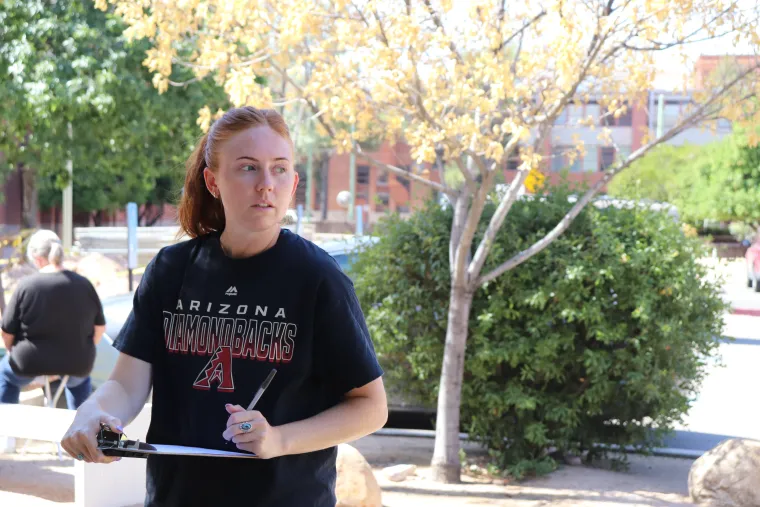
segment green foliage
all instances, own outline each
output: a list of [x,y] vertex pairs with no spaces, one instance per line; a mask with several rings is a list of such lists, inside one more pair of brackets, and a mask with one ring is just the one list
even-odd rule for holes
[[610,195],[635,199],[643,198],[672,203],[677,206],[683,219],[693,224],[701,224],[704,220],[737,221],[751,223],[760,221],[760,146],[750,146],[745,131],[737,131],[721,140],[704,145],[659,146],[619,175],[608,185]]
[[[91,1],[8,0],[0,4],[0,99],[4,106],[0,112],[0,152],[6,154],[0,174],[22,164],[35,170],[38,178],[40,207],[45,208],[60,203],[60,191],[67,183],[66,160],[73,160],[75,209],[82,211],[121,208],[126,202],[157,203],[171,201],[182,182],[183,162],[201,132],[196,123],[198,110],[205,105],[227,107],[226,97],[222,89],[210,80],[184,87],[172,87],[160,96],[153,86],[151,73],[142,64],[150,44],[145,41],[128,42],[123,35],[125,25],[116,18],[95,8]],[[192,78],[192,72],[177,69],[179,78]],[[69,123],[72,127],[71,139],[68,130]]]
[[[495,465],[519,476],[551,466],[546,450],[554,446],[561,452],[597,451],[593,444],[651,447],[686,411],[703,378],[705,363],[716,351],[724,307],[718,284],[708,281],[705,268],[696,261],[702,254],[700,241],[685,237],[678,224],[661,212],[587,207],[570,228],[544,251],[475,292],[470,319],[462,397],[463,429],[489,446]],[[453,213],[432,203],[406,221],[392,216],[378,227],[379,243],[359,254],[351,273],[392,392],[400,389],[411,399],[435,407],[445,337],[449,294],[448,239]],[[541,200],[518,200],[499,234],[484,273],[541,238],[568,211],[567,190],[559,189]],[[476,244],[495,209],[490,204],[484,213]]]

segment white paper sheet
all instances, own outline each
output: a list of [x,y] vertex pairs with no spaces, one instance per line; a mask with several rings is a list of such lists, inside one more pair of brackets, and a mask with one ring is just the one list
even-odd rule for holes
[[188,455],[203,456],[226,457],[249,458],[256,458],[255,454],[232,451],[226,451],[194,447],[158,444],[149,444],[156,448],[156,451],[145,451],[158,454]]
[[244,458],[257,458],[255,454],[232,451],[225,451],[213,449],[161,444],[148,444],[155,448],[155,450],[149,449],[138,449],[122,448],[121,451],[132,452],[139,454],[154,454],[173,455],[194,456],[217,457]]

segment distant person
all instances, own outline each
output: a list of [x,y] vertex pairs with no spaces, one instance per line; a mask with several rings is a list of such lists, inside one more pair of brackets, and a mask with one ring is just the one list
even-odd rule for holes
[[96,346],[105,331],[105,321],[101,302],[95,289],[87,278],[62,268],[63,250],[59,237],[51,230],[40,230],[30,237],[27,249],[28,260],[38,268],[39,272],[21,279],[2,317],[2,336],[7,352],[0,362],[0,403],[18,403],[21,389],[33,381],[35,377],[45,375],[69,376],[65,392],[68,408],[77,409],[92,392],[90,376],[96,354]]

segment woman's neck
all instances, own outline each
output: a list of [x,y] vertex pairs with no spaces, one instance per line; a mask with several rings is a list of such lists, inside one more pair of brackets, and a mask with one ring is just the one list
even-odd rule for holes
[[55,266],[57,265],[51,263],[44,266],[39,269],[40,274],[41,273],[48,273],[59,272],[63,270],[63,266]]
[[226,255],[233,258],[244,258],[254,256],[267,250],[275,245],[280,233],[280,227],[278,226],[266,231],[254,232],[242,232],[233,230],[226,228],[220,236],[221,247]]

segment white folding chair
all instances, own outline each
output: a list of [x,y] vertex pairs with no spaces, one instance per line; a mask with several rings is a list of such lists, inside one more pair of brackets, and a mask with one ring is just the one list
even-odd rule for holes
[[[44,386],[44,404],[49,408],[56,408],[59,400],[65,389],[70,376],[66,375],[60,379],[60,383],[54,395],[51,393],[50,376],[44,376],[45,383]],[[56,443],[57,447],[58,459],[62,461],[62,449],[60,443]]]

